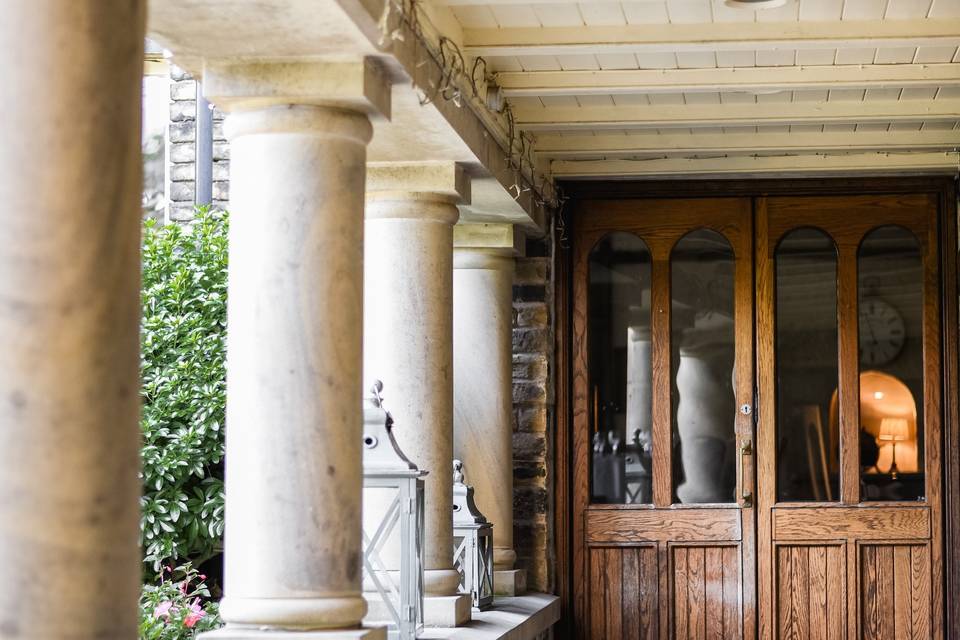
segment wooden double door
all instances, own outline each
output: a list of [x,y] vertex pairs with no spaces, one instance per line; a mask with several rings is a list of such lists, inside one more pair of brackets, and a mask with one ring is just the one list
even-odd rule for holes
[[573,555],[574,619],[579,638],[929,639],[942,637],[941,323],[937,199],[921,194],[582,201],[578,204],[573,249],[572,353]]

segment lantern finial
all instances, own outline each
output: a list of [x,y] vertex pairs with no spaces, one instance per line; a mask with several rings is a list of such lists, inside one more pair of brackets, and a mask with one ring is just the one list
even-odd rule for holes
[[372,400],[378,408],[382,408],[382,398],[381,393],[383,389],[383,384],[381,380],[376,379],[371,387]]

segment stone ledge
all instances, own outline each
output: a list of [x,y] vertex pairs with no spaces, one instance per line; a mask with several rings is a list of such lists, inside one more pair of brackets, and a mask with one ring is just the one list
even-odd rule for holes
[[532,640],[558,622],[560,615],[560,605],[558,596],[539,593],[533,593],[518,597],[496,597],[492,607],[485,611],[473,611],[471,622],[462,627],[442,629],[438,628],[426,629],[417,638],[426,640]]

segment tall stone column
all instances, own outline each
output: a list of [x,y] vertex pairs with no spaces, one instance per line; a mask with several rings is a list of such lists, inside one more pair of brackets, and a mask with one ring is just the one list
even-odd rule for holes
[[734,345],[717,339],[726,335],[712,326],[713,331],[691,329],[686,331],[679,349],[679,365],[676,377],[678,399],[677,420],[685,479],[677,488],[677,496],[683,503],[723,503],[735,501],[735,455],[736,437],[735,430],[736,404],[731,381],[734,363]]
[[452,229],[458,218],[457,203],[469,198],[469,181],[457,164],[449,163],[374,166],[369,169],[367,188],[365,260],[364,377],[368,388],[376,378],[384,382],[385,405],[395,418],[395,436],[402,451],[428,475],[425,480],[425,625],[455,627],[470,619],[470,597],[457,595],[459,576],[453,566],[452,511],[453,408],[452,285]]
[[633,453],[625,457],[625,472],[627,503],[652,503],[652,340],[649,322],[649,310],[645,310],[646,322],[629,326],[627,330],[627,371],[625,443],[633,448]]
[[139,492],[139,255],[141,192],[140,121],[145,2],[126,0],[6,2],[0,22],[0,74],[10,93],[0,104],[0,222],[0,447],[0,637],[23,639],[129,639],[137,636],[137,606],[141,569],[138,539]]
[[231,143],[231,205],[228,306],[226,476],[225,591],[220,613],[228,625],[208,638],[279,638],[283,631],[297,631],[296,638],[384,638],[383,630],[359,629],[366,607],[361,592],[362,391],[363,223],[366,147],[373,133],[367,113],[389,111],[388,88],[370,64],[289,63],[206,68],[205,81],[209,99],[229,112],[225,128]]
[[464,462],[467,479],[474,487],[477,507],[494,524],[494,588],[498,595],[518,595],[525,590],[525,572],[514,569],[516,554],[513,547],[512,299],[514,240],[514,231],[511,225],[489,224],[463,224],[455,226],[454,277],[454,423],[455,456]]

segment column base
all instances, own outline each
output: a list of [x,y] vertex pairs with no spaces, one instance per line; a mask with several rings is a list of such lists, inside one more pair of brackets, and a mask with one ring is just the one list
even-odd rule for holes
[[510,570],[494,570],[494,594],[497,596],[517,596],[522,595],[527,591],[526,582],[526,572],[522,569],[514,569]]
[[387,640],[387,633],[384,627],[338,630],[325,630],[307,631],[276,629],[268,629],[227,625],[219,630],[202,633],[197,637],[202,640]]
[[464,625],[471,621],[472,599],[469,593],[451,596],[424,596],[424,627],[456,627]]

